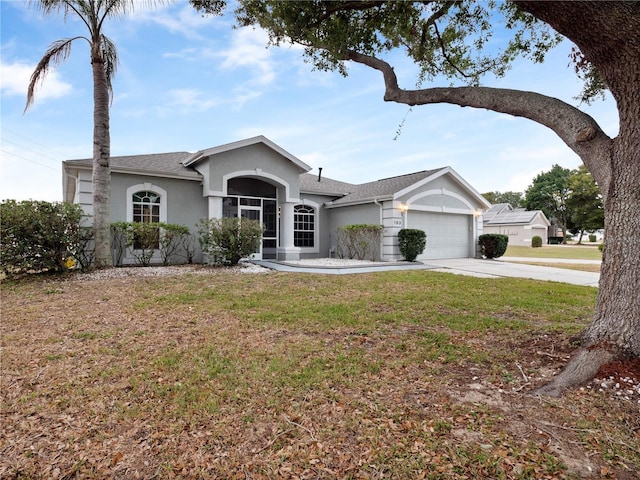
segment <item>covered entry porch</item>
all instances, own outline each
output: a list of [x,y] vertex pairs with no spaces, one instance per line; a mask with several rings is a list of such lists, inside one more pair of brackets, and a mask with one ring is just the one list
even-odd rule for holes
[[264,229],[260,247],[250,258],[257,260],[265,259],[280,260],[298,260],[300,256],[300,249],[294,246],[294,206],[296,202],[287,201],[285,185],[278,184],[275,180],[262,178],[254,176],[241,176],[226,179],[225,196],[209,196],[209,218],[245,218],[259,221]]

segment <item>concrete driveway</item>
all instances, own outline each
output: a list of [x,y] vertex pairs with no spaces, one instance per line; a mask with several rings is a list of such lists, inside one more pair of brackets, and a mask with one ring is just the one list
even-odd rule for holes
[[[517,262],[524,260],[519,258],[510,260],[509,256],[493,260],[467,258],[461,259],[428,260],[424,262],[436,270],[451,273],[491,278],[492,277],[513,277],[560,282],[578,285],[598,287],[600,273],[557,268],[550,266],[529,265]],[[592,263],[588,261],[576,261],[557,259],[553,259],[553,263]],[[529,259],[527,260],[544,263],[544,259]]]

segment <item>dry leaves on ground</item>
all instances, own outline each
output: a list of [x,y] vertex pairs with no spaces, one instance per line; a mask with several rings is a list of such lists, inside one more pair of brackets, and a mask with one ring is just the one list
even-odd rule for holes
[[[346,325],[328,330],[256,318],[248,306],[236,311],[232,297],[249,297],[251,290],[269,288],[271,276],[300,283],[304,277],[277,273],[238,278],[239,270],[165,270],[154,276],[141,269],[27,282],[2,285],[2,397],[3,427],[0,436],[0,478],[606,478],[633,479],[640,473],[640,406],[634,392],[618,395],[613,386],[576,390],[557,400],[528,397],[527,391],[544,381],[565,362],[571,348],[566,339],[532,331],[514,336],[510,346],[517,358],[509,366],[423,355],[421,341],[440,338],[438,329],[406,323],[363,332]],[[491,339],[475,332],[448,332],[451,342],[492,350]],[[602,373],[614,381],[637,377],[638,371],[628,366]],[[341,280],[315,276],[308,289],[321,282]],[[225,309],[215,307],[224,300]]]

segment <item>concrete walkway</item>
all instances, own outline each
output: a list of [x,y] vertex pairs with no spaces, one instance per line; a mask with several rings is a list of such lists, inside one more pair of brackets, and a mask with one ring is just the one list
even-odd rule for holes
[[367,273],[383,271],[404,270],[417,270],[432,269],[436,267],[418,262],[380,262],[363,265],[353,265],[341,267],[331,266],[306,265],[303,263],[290,263],[268,260],[251,260],[250,262],[276,271],[306,273],[331,274],[346,274]]
[[[504,257],[496,260],[475,259],[471,258],[455,259],[429,260],[424,263],[394,262],[382,262],[360,266],[350,266],[340,267],[330,266],[324,267],[315,265],[311,266],[266,260],[257,260],[250,262],[264,267],[279,271],[324,274],[350,274],[397,270],[422,270],[426,269],[450,273],[489,278],[511,277],[560,282],[578,285],[597,287],[599,280],[599,273],[579,271],[552,267],[522,264],[511,257]],[[545,259],[553,263],[591,263],[591,261],[572,261],[561,259]],[[543,263],[543,259],[525,259],[531,261]]]

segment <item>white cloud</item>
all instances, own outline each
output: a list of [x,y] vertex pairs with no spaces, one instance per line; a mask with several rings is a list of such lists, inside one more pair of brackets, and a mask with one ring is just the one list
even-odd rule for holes
[[[8,96],[24,96],[26,100],[27,89],[29,84],[31,75],[35,67],[24,63],[17,62],[12,64],[0,63],[0,78],[2,79],[0,85],[2,94]],[[72,85],[63,81],[55,70],[50,70],[42,83],[37,84],[35,94],[36,100],[43,100],[53,98],[59,98],[71,93],[72,89]]]
[[263,86],[272,82],[275,78],[275,74],[271,57],[271,51],[266,48],[268,37],[267,33],[260,29],[255,29],[251,27],[244,27],[234,31],[228,50],[222,51],[219,55],[223,57],[222,68],[233,70],[241,68],[247,69],[251,69],[255,71],[251,83],[255,85]]
[[136,6],[136,10],[132,12],[127,22],[149,23],[156,24],[161,26],[170,32],[179,34],[191,40],[202,40],[207,38],[198,31],[206,28],[210,28],[214,25],[227,25],[228,21],[223,20],[221,17],[203,16],[189,5],[179,9],[172,8],[168,6],[161,8],[156,7],[140,8],[141,4]]
[[169,91],[169,105],[177,107],[184,113],[195,112],[203,112],[215,107],[221,103],[218,99],[212,98],[207,98],[205,94],[201,91],[196,89],[176,89]]

